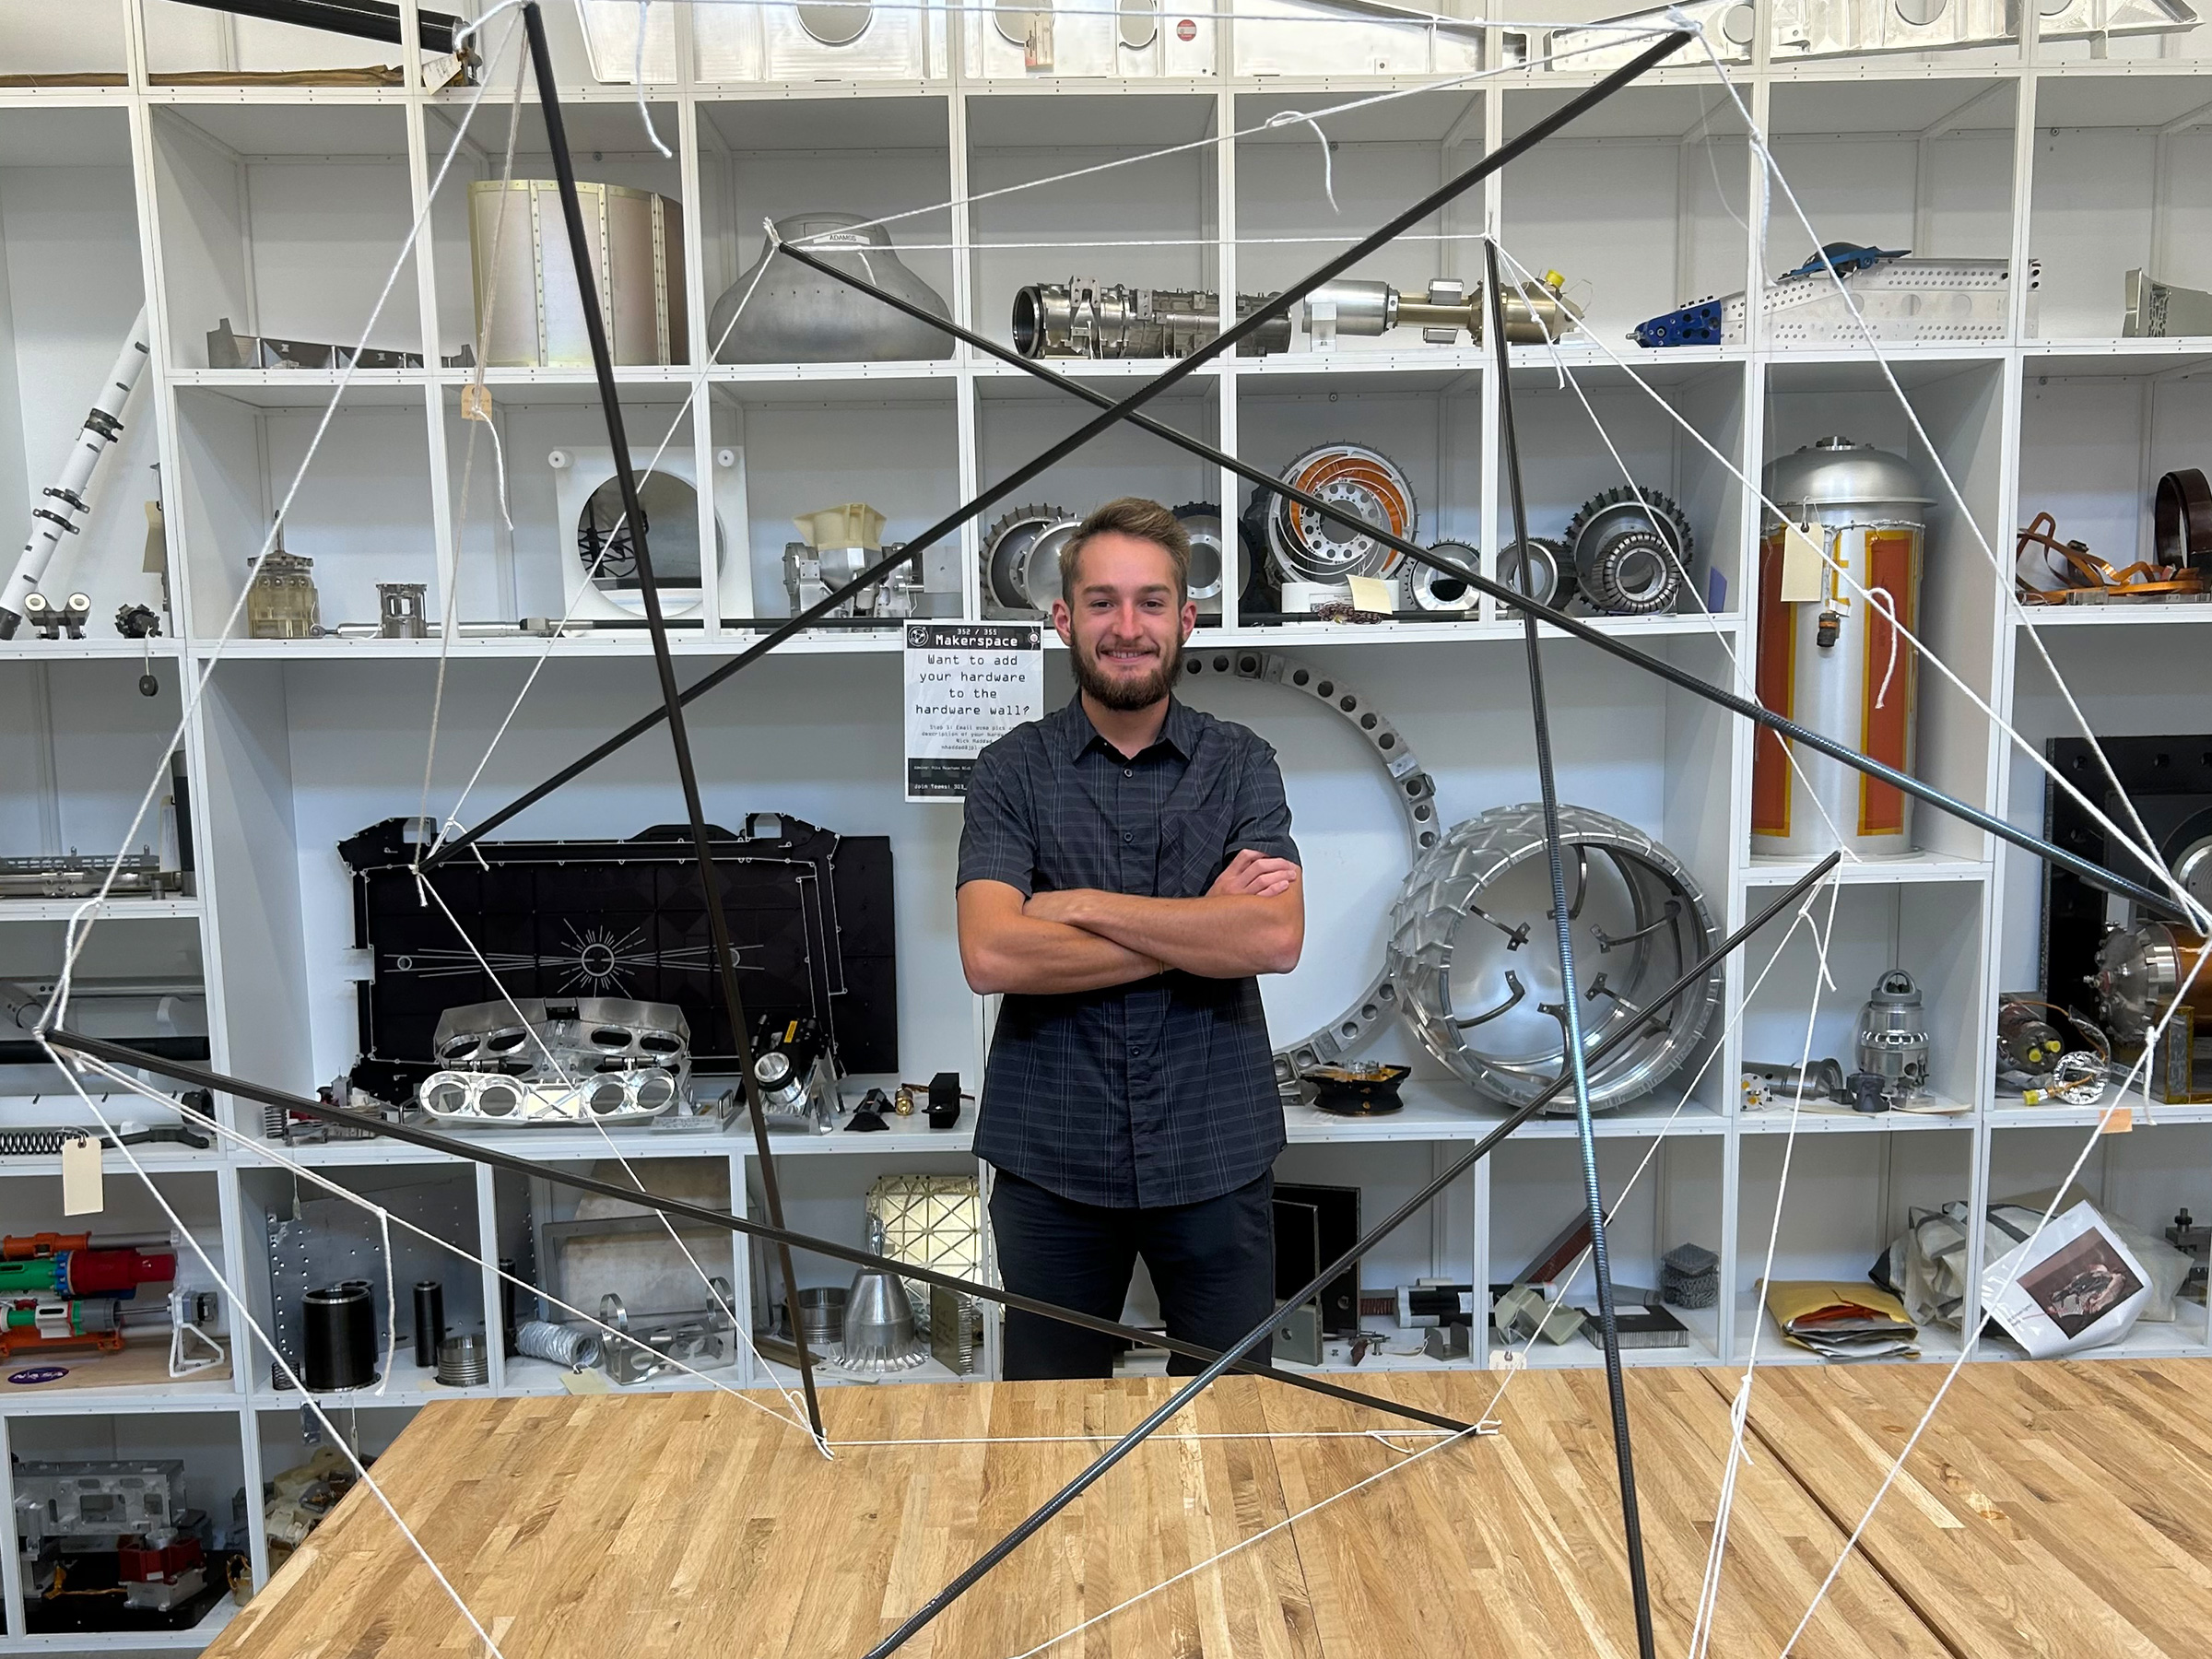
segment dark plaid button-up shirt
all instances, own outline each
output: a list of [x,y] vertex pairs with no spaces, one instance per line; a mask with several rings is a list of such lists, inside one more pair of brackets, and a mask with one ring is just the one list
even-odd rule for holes
[[[1080,994],[1005,995],[984,1077],[975,1149],[988,1162],[1077,1202],[1116,1208],[1196,1203],[1237,1189],[1269,1169],[1286,1139],[1257,979],[1211,979],[1172,971],[1147,980]],[[1062,710],[1018,728],[983,751],[970,782],[957,878],[999,880],[1023,892],[1086,888],[1162,898],[1201,898],[1238,851],[1298,859],[1275,751],[1251,731],[1171,701],[1159,738],[1137,757],[1122,757],[1095,731],[1077,697]]]

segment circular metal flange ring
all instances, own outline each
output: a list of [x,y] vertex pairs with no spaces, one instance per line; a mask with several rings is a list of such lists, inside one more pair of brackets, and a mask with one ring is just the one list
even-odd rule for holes
[[[1432,779],[1393,724],[1337,677],[1283,653],[1247,648],[1185,650],[1182,671],[1185,680],[1216,675],[1271,684],[1316,700],[1335,712],[1356,730],[1385,771],[1405,822],[1412,865],[1442,841]],[[1337,1060],[1357,1047],[1399,1006],[1402,993],[1386,963],[1337,1018],[1294,1041],[1276,1048],[1273,1058],[1278,1087],[1292,1087],[1301,1070]]]
[[[1559,1072],[1565,1046],[1542,809],[1527,804],[1499,807],[1458,825],[1418,863],[1393,909],[1386,971],[1401,988],[1404,1014],[1430,1053],[1482,1093],[1517,1108],[1534,1100]],[[1699,883],[1677,854],[1631,824],[1585,807],[1562,805],[1559,816],[1564,845],[1585,1053],[1605,1041],[1712,947],[1720,934]],[[1620,1105],[1665,1082],[1697,1050],[1721,1005],[1724,975],[1718,963],[1664,1014],[1589,1069],[1592,1108]]]

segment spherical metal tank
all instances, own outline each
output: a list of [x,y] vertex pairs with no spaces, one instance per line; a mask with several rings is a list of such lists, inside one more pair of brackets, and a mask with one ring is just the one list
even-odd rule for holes
[[[1766,469],[1763,492],[1785,517],[1770,523],[1760,547],[1756,615],[1758,697],[1764,706],[1900,771],[1913,771],[1918,681],[1916,653],[1901,634],[1918,632],[1927,498],[1912,465],[1899,455],[1830,436],[1774,461]],[[1901,791],[1762,729],[1755,735],[1751,848],[1756,854],[1816,857],[1841,844],[1862,857],[1899,856],[1913,851],[1912,799]]]
[[[952,356],[952,337],[832,277],[764,248],[761,260],[772,262],[765,274],[758,261],[725,289],[712,310],[708,331],[718,362],[730,363],[932,360]],[[776,221],[776,233],[784,242],[805,242],[810,254],[947,319],[950,311],[936,291],[900,261],[887,229],[847,214],[815,212]]]

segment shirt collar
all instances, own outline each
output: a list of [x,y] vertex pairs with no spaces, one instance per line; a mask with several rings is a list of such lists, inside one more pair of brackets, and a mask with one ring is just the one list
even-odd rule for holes
[[[1174,749],[1184,761],[1189,761],[1194,753],[1198,733],[1198,720],[1195,712],[1171,693],[1166,718],[1151,747],[1165,745]],[[1096,729],[1086,712],[1079,688],[1065,710],[1069,759],[1078,759],[1095,744],[1110,750],[1113,747]]]

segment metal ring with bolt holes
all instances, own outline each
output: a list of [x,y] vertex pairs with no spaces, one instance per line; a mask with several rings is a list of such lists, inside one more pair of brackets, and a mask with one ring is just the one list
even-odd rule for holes
[[[1248,649],[1186,651],[1182,666],[1186,679],[1216,675],[1272,684],[1314,699],[1342,716],[1367,744],[1387,773],[1409,838],[1409,860],[1417,862],[1441,841],[1433,781],[1391,721],[1336,677],[1283,653]],[[1359,1046],[1400,1006],[1399,983],[1385,964],[1338,1018],[1276,1051],[1273,1057],[1278,1088],[1294,1088],[1300,1071],[1336,1061]]]
[[[1401,987],[1405,1017],[1430,1053],[1478,1090],[1514,1107],[1526,1105],[1558,1077],[1565,1052],[1542,808],[1526,804],[1498,807],[1456,826],[1416,865],[1393,909],[1385,973]],[[1559,806],[1560,838],[1569,855],[1576,974],[1585,1052],[1597,1047],[1711,949],[1720,932],[1698,882],[1677,854],[1632,825],[1583,806]],[[1666,1013],[1589,1069],[1592,1110],[1618,1106],[1663,1084],[1696,1052],[1721,1005],[1724,971],[1718,963]]]

